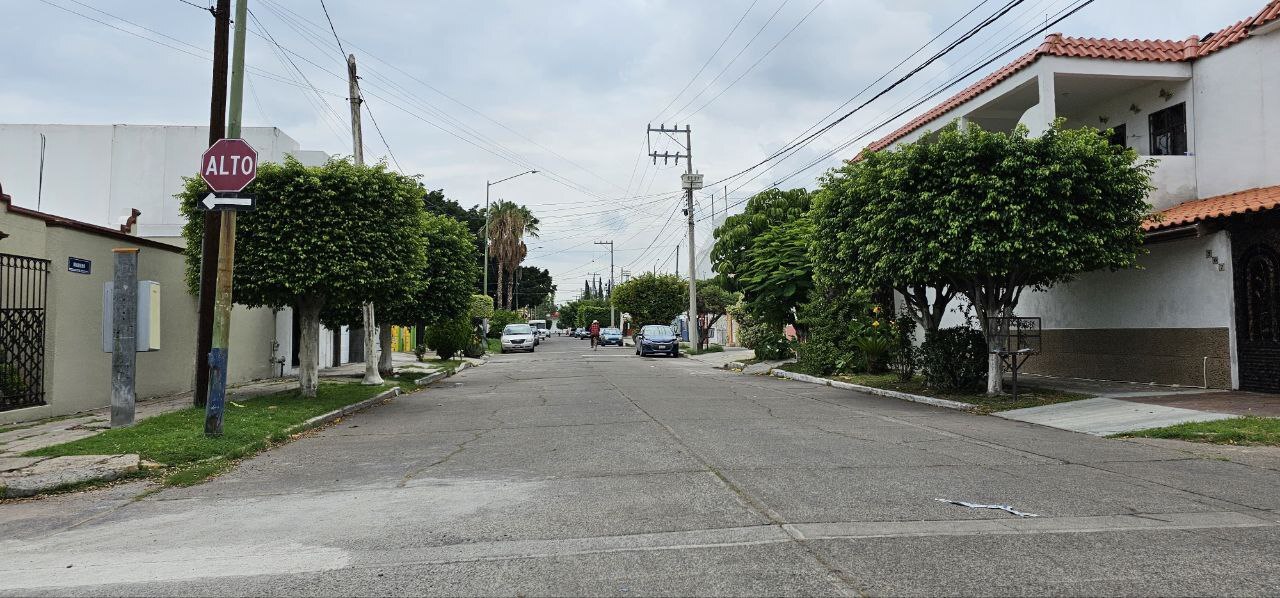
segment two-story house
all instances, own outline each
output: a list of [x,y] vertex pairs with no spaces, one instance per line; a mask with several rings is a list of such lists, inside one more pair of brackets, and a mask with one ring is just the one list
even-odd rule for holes
[[974,123],[988,130],[1011,131],[1021,123],[1036,135],[1060,117],[1073,127],[1088,126],[1114,130],[1114,142],[1135,149],[1141,158],[1156,161],[1149,203],[1160,216],[1144,225],[1147,251],[1138,270],[1091,273],[1047,291],[1024,294],[1016,314],[1044,318],[1043,354],[1027,362],[1029,371],[1055,375],[1280,392],[1280,189],[1280,0],[1272,0],[1255,15],[1218,31],[1181,40],[1128,40],[1075,38],[1052,33],[1037,48],[982,79],[863,150],[875,151],[919,139],[949,122]]

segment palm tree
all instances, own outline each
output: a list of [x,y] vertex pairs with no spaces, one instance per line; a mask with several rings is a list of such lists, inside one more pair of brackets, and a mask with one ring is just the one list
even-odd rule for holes
[[539,221],[527,207],[503,200],[498,200],[491,208],[489,223],[489,237],[491,245],[491,251],[497,263],[497,303],[503,309],[511,309],[514,299],[511,295],[511,288],[514,283],[514,274],[527,255],[527,247],[523,241],[524,236],[537,237],[539,230]]

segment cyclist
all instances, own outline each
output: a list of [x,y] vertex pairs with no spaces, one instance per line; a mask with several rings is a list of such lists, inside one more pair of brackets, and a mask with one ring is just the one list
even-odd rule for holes
[[600,332],[600,325],[598,320],[593,320],[589,331],[592,350],[596,350],[599,344]]

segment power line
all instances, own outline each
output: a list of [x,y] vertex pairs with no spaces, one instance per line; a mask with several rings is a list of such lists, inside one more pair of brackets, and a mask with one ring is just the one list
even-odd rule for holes
[[666,112],[706,69],[737,30],[751,11],[755,7],[759,0],[753,0],[747,8],[722,40],[715,50],[689,80],[680,90],[650,121],[655,122],[659,120]]
[[[1055,18],[1012,44],[990,55],[981,63],[962,74],[937,87],[926,96],[914,102],[908,107],[848,140],[800,169],[789,174],[775,182],[767,188],[772,188],[801,173],[836,154],[881,128],[910,112],[964,80],[989,66],[997,60],[1093,3],[1096,0],[1083,0],[1078,4],[1059,12]],[[731,204],[728,208],[737,207],[751,198],[747,197]]]
[[687,121],[711,104],[724,94],[762,62],[811,16],[826,0],[818,0],[808,12],[790,29],[780,38],[763,54],[751,65],[727,85],[723,88],[714,96],[694,111],[678,119]]
[[324,0],[320,0],[320,4],[321,6],[334,38],[337,43],[340,54],[343,60],[347,58],[347,53],[343,47],[341,40],[336,32],[336,29],[331,18]]

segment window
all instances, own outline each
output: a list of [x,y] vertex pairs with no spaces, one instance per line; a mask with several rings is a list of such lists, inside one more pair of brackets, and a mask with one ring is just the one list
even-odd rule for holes
[[1150,155],[1187,155],[1186,110],[1185,103],[1181,103],[1153,113],[1149,115],[1150,139]]
[[1125,124],[1120,124],[1113,128],[1112,128],[1109,142],[1113,145],[1123,147],[1127,147],[1127,129]]

